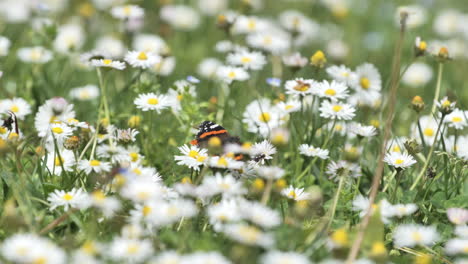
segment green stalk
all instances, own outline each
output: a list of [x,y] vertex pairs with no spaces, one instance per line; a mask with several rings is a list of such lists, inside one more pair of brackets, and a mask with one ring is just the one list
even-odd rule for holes
[[433,115],[435,114],[436,106],[436,102],[438,102],[441,88],[441,83],[443,67],[443,63],[441,62],[439,62],[438,69],[437,84],[435,94],[431,111],[432,116]]
[[437,142],[438,134],[439,136],[440,129],[442,126],[445,115],[443,114],[437,129],[436,134],[434,138],[434,140],[429,152],[428,156],[425,163],[424,164],[423,168],[420,172],[412,186],[410,187],[410,191],[412,191],[417,185],[426,171],[433,153],[435,146]]
[[344,179],[346,175],[341,175],[340,178],[337,191],[336,192],[331,210],[330,220],[328,222],[326,230],[329,230],[330,227],[334,218],[337,206],[339,199],[340,193],[342,189],[344,181]]

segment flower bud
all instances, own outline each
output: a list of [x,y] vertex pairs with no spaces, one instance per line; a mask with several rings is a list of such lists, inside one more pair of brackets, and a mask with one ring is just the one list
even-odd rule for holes
[[319,68],[323,68],[325,65],[327,61],[327,60],[324,53],[320,50],[319,50],[314,53],[314,55],[310,58],[311,64],[311,65],[316,67]]
[[72,136],[67,139],[66,139],[64,143],[64,147],[69,150],[73,150],[78,148],[80,145],[81,141],[79,137],[77,136]]
[[423,100],[420,96],[416,96],[412,98],[411,105],[412,109],[418,113],[420,113],[425,108],[425,104]]

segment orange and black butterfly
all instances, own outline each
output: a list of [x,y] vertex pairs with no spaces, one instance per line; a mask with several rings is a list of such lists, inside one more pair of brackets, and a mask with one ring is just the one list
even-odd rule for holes
[[218,137],[220,140],[223,146],[227,144],[241,144],[239,137],[231,136],[225,128],[213,122],[209,121],[205,121],[198,126],[199,130],[197,134],[195,139],[190,142],[192,145],[196,145],[202,148],[207,148],[209,140],[214,137]]

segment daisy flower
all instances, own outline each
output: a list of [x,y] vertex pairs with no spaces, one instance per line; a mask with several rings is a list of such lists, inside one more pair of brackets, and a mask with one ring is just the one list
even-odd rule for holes
[[120,201],[117,198],[108,196],[101,190],[97,190],[91,193],[90,197],[90,201],[92,205],[93,206],[99,208],[102,212],[104,216],[108,218],[113,216],[121,207]]
[[128,51],[128,52],[125,57],[125,61],[132,66],[136,68],[140,68],[145,69],[152,67],[155,64],[160,62],[161,58],[158,56],[150,52],[138,51]]
[[143,111],[155,110],[158,114],[163,110],[170,107],[171,103],[168,97],[165,95],[150,93],[146,93],[148,94],[141,94],[134,100],[134,104],[140,109]]
[[361,169],[359,165],[342,160],[338,161],[339,162],[332,161],[328,164],[326,173],[331,177],[329,178],[335,179],[335,181],[338,181],[341,176],[345,176],[355,178],[357,178],[361,176]]
[[167,76],[171,74],[174,70],[176,64],[176,60],[175,57],[171,56],[166,56],[168,57],[161,57],[159,62],[155,63],[150,69],[151,71],[160,76]]
[[261,32],[268,28],[269,26],[269,22],[264,19],[254,16],[240,16],[235,19],[235,22],[233,26],[233,32],[237,34],[239,34]]
[[291,185],[290,186],[282,190],[281,193],[284,196],[290,199],[297,201],[307,200],[310,199],[310,194],[304,191],[304,188],[296,188]]
[[292,54],[283,56],[282,59],[284,65],[290,67],[294,69],[298,69],[303,67],[307,65],[308,63],[308,58],[304,57],[298,52]]
[[390,152],[392,153],[387,153],[384,158],[384,161],[390,166],[395,167],[393,168],[405,169],[411,166],[416,163],[416,161],[410,154],[397,152]]
[[400,218],[404,216],[407,216],[412,214],[418,210],[418,206],[415,204],[395,204],[397,205],[392,205],[392,207],[393,215],[398,217]]
[[327,159],[329,156],[329,151],[325,149],[317,148],[311,145],[305,144],[301,144],[299,147],[299,153],[306,156],[311,157],[317,157],[321,159]]
[[183,5],[164,5],[160,10],[160,15],[161,19],[169,24],[173,27],[180,30],[189,31],[196,29],[200,23],[200,16],[198,12],[189,6]]
[[52,59],[52,52],[40,46],[36,46],[34,47],[27,47],[18,49],[18,50],[17,54],[20,60],[27,63],[35,63],[42,64],[46,63]]
[[204,165],[208,158],[207,151],[206,149],[201,149],[196,146],[189,146],[185,145],[181,147],[179,147],[180,152],[184,155],[175,156],[175,160],[176,160],[178,165],[183,165],[188,167],[197,171],[199,171],[201,166]]
[[22,234],[14,234],[13,236],[9,237],[4,240],[0,249],[3,257],[10,262],[15,263],[66,263],[67,256],[65,252],[49,240],[49,239],[41,237],[35,234],[24,233]]
[[350,69],[343,65],[337,66],[338,65],[334,65],[327,68],[326,69],[327,74],[336,81],[350,85],[353,80],[357,78],[354,72]]
[[243,186],[243,183],[237,180],[230,174],[224,175],[217,173],[213,176],[209,176],[204,178],[203,183],[199,186],[198,191],[203,197],[216,195],[217,194],[221,194],[226,197],[236,196],[245,194],[246,191]]
[[219,79],[229,84],[233,82],[234,81],[244,81],[250,78],[250,77],[249,73],[242,68],[240,67],[225,66],[221,66],[217,68],[216,74]]
[[99,96],[100,92],[98,87],[95,85],[89,84],[91,85],[87,85],[80,87],[78,87],[71,89],[70,93],[70,97],[81,101],[87,101],[95,99]]
[[9,49],[11,45],[11,41],[7,38],[3,36],[0,36],[0,56],[4,56],[8,55]]
[[252,156],[257,157],[261,157],[261,163],[263,164],[265,160],[269,160],[273,158],[272,155],[274,155],[277,151],[275,147],[267,140],[265,140],[259,143],[255,143],[252,147],[250,152]]
[[125,63],[120,61],[109,59],[95,59],[91,60],[91,66],[98,67],[106,67],[116,69],[118,70],[122,70],[126,68]]
[[246,108],[243,114],[243,122],[247,124],[249,132],[258,133],[264,137],[266,137],[270,134],[273,129],[278,127],[285,121],[282,119],[283,115],[282,111],[278,107],[271,104],[271,101],[265,98],[261,98],[250,103]]
[[24,120],[25,116],[26,116],[31,113],[31,107],[24,99],[20,98],[14,98],[12,99],[8,99],[0,100],[0,113],[5,113],[9,111],[13,112],[19,120]]
[[342,83],[334,81],[330,82],[329,82],[325,80],[318,84],[318,89],[316,93],[318,96],[324,98],[328,98],[335,101],[340,99],[344,99],[349,96],[348,95],[348,89],[346,85]]
[[131,200],[137,203],[140,203],[152,200],[158,200],[162,198],[163,194],[161,185],[153,180],[146,177],[139,177],[137,178],[132,178],[127,180],[124,186],[121,191],[121,195],[126,198]]
[[468,224],[468,211],[467,209],[457,208],[450,208],[448,209],[447,210],[447,216],[450,222],[456,225],[465,225],[467,222]]
[[53,142],[54,140],[55,139],[59,145],[63,143],[68,137],[72,135],[73,131],[73,129],[69,126],[64,123],[60,122],[56,123],[51,124],[50,129],[51,133],[49,135],[47,139],[48,141]]
[[217,59],[213,58],[206,58],[199,63],[197,67],[197,73],[201,76],[209,79],[213,79],[217,74],[218,68],[222,66],[222,62]]
[[85,35],[83,30],[81,26],[77,24],[65,24],[67,25],[60,26],[53,44],[55,50],[63,54],[67,54],[72,51],[79,50],[83,46],[85,39]]
[[276,251],[270,251],[262,255],[260,259],[260,263],[265,264],[282,264],[286,263],[291,264],[309,264],[311,263],[306,256],[299,253],[293,252],[284,252],[278,251],[274,250]]
[[462,238],[468,238],[468,225],[457,225],[455,228],[454,233],[458,236]]
[[35,117],[35,127],[38,132],[38,137],[43,137],[47,136],[50,132],[50,127],[52,124],[56,124],[60,122],[65,122],[70,119],[75,117],[75,113],[73,109],[73,104],[69,104],[64,98],[58,97],[54,97],[54,98],[47,100],[44,104],[40,106],[37,113]]
[[283,177],[285,173],[285,170],[279,167],[273,166],[259,166],[256,168],[255,169],[259,176],[266,179],[270,179],[274,180],[275,179],[279,179]]
[[339,102],[330,102],[326,100],[321,103],[319,110],[320,112],[320,116],[325,118],[343,120],[351,120],[355,115],[355,108],[352,106],[348,104]]
[[286,102],[284,102],[282,101],[276,104],[277,107],[284,112],[285,115],[290,113],[300,111],[301,107],[301,103],[299,100],[295,99],[291,99]]
[[255,245],[267,248],[271,247],[274,243],[274,239],[272,235],[265,233],[260,229],[254,226],[245,224],[230,224],[223,227],[223,232],[230,238],[241,243],[248,245]]
[[230,222],[236,222],[242,219],[242,217],[238,203],[234,200],[229,199],[223,199],[218,204],[210,205],[207,209],[207,215],[211,224],[213,225],[216,231],[220,231],[223,225]]
[[109,248],[107,253],[111,259],[118,262],[133,263],[139,263],[143,261],[151,256],[153,252],[153,246],[149,240],[141,240],[119,237],[117,237],[110,243]]
[[[425,143],[430,146],[433,144],[437,129],[438,125],[438,123],[432,116],[426,115],[428,116],[421,116],[419,120],[423,137]],[[412,132],[411,137],[417,139],[420,143],[421,139],[417,123],[415,123],[414,125],[413,123],[411,130]]]
[[284,54],[287,50],[288,51],[291,45],[291,40],[290,35],[283,31],[278,29],[270,29],[267,31],[260,31],[256,33],[247,35],[246,41],[250,47],[261,49],[276,55]]
[[138,35],[134,36],[132,44],[133,50],[143,51],[148,53],[159,54],[165,53],[167,51],[168,47],[165,41],[160,36],[152,34],[136,34]]
[[236,53],[232,53],[227,56],[227,62],[232,65],[237,66],[241,66],[246,69],[257,70],[261,70],[266,63],[266,61],[265,57],[262,53],[258,52],[250,52],[246,50],[243,50]]
[[154,209],[148,216],[148,222],[152,225],[156,227],[160,227],[169,225],[179,221],[183,218],[190,218],[194,216],[198,213],[198,209],[194,202],[190,200],[180,199],[175,199],[166,202],[161,200]]
[[73,151],[64,149],[64,150],[59,151],[60,155],[54,151],[55,152],[49,153],[43,158],[44,161],[48,161],[46,165],[49,172],[54,175],[61,175],[62,171],[62,166],[64,170],[68,172],[73,171],[73,167],[76,163],[75,158],[75,154],[74,156]]
[[123,6],[116,6],[112,8],[110,12],[113,17],[122,20],[136,19],[140,19],[143,18],[144,14],[144,9],[136,5],[127,5]]
[[136,137],[139,133],[139,131],[135,129],[131,128],[126,128],[128,129],[117,129],[115,138],[119,141],[126,143],[133,142],[135,142],[136,138]]
[[319,83],[313,80],[305,80],[302,78],[296,78],[298,79],[286,81],[285,85],[286,93],[287,94],[291,94],[297,96],[299,95],[302,96],[313,94],[317,93],[319,87]]
[[[224,264],[231,264],[232,262],[225,257],[223,256],[219,253],[215,251],[211,251],[213,252],[198,252],[190,254],[184,256],[180,264],[205,264],[209,263]],[[176,263],[174,262],[168,262],[171,263]],[[168,264],[169,263],[163,262],[164,263]]]
[[449,255],[464,254],[468,253],[468,239],[466,239],[454,238],[456,239],[452,239],[448,240],[445,246],[445,253],[446,251]]
[[467,115],[468,117],[468,111],[463,111],[459,109],[454,109],[453,111],[444,118],[444,122],[448,124],[449,127],[452,127],[458,130],[464,129],[468,124],[466,117]]
[[393,235],[394,242],[395,246],[400,247],[414,247],[418,245],[427,246],[431,246],[439,239],[439,235],[434,227],[429,226],[425,226],[413,224],[404,224],[395,228]]
[[108,162],[97,160],[96,159],[88,160],[84,159],[86,160],[83,160],[79,161],[78,165],[78,169],[81,170],[85,171],[86,174],[90,174],[92,172],[100,173],[102,172],[106,172],[110,171],[111,167],[110,163]]
[[376,135],[377,133],[376,128],[373,126],[365,126],[359,123],[354,122],[349,125],[349,132],[358,136],[363,137],[371,137]]
[[435,102],[438,109],[442,112],[448,114],[446,113],[450,113],[455,109],[456,103],[457,102],[453,102],[448,99],[448,97],[445,97],[440,100]]
[[352,203],[352,209],[353,211],[357,211],[359,212],[359,216],[362,218],[366,215],[369,209],[371,210],[370,214],[372,214],[378,210],[380,211],[381,219],[384,224],[386,224],[390,223],[390,218],[394,215],[394,211],[392,205],[385,199],[381,200],[378,204],[372,204],[371,206],[369,198],[365,197],[360,194],[355,197]]
[[366,63],[361,65],[356,68],[355,75],[353,79],[350,84],[356,91],[360,91],[364,92],[371,91],[380,91],[382,86],[380,74],[375,66],[369,63]]
[[50,203],[50,210],[53,210],[58,207],[63,206],[65,211],[68,211],[69,208],[73,208],[82,209],[88,207],[89,203],[89,199],[88,195],[85,191],[80,188],[79,189],[73,188],[72,190],[67,192],[63,190],[56,190],[52,193],[51,193],[47,199]]
[[95,49],[97,51],[106,57],[115,58],[119,58],[123,56],[125,54],[126,48],[122,40],[119,39],[111,35],[106,35],[108,36],[104,36],[100,37],[96,40]]
[[424,63],[417,62],[415,63],[414,63],[409,67],[405,73],[402,78],[402,82],[406,85],[413,87],[418,87],[423,86],[429,83],[433,76],[433,71],[431,67]]
[[242,214],[244,218],[250,221],[255,224],[264,228],[272,228],[277,226],[281,224],[281,219],[280,214],[276,211],[260,203],[256,202],[242,201],[240,204],[241,215]]

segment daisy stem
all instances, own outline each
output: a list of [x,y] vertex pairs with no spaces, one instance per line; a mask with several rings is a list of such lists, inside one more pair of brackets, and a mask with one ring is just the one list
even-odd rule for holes
[[331,212],[330,218],[328,222],[326,230],[329,230],[333,221],[335,214],[339,198],[343,186],[345,175],[341,175],[340,178],[337,191],[336,192],[333,202],[333,204],[330,212]]
[[436,114],[435,113],[436,107],[436,102],[439,100],[439,96],[441,87],[441,83],[443,67],[443,63],[441,62],[439,62],[438,69],[437,84],[435,94],[431,111],[432,115]]
[[424,136],[421,126],[420,122],[420,118],[418,114],[417,124],[418,130],[421,140],[423,148],[424,150],[426,146],[425,142],[424,137]]
[[266,185],[264,192],[262,196],[261,202],[262,204],[266,205],[270,197],[273,183],[273,179],[269,178]]
[[402,177],[400,173],[402,171],[398,169],[394,170],[396,171],[395,177],[396,179],[395,190],[394,188],[393,194],[391,200],[392,203],[395,203],[396,201],[396,196],[400,182]]
[[426,171],[427,169],[434,150],[435,146],[436,145],[439,133],[442,126],[445,115],[443,113],[435,135],[434,140],[427,157],[422,170],[420,172],[410,189],[411,192],[417,185]]
[[[101,96],[104,109],[105,118],[109,126],[111,124],[110,115],[107,99],[106,87],[104,81],[101,70],[98,66],[97,69],[97,73],[101,90]],[[109,141],[111,146],[113,146],[113,137],[111,136],[109,136]]]
[[393,178],[394,178],[397,173],[397,169],[396,171],[395,169],[388,179],[382,191],[383,192],[385,192],[387,189],[389,185],[389,184]]

